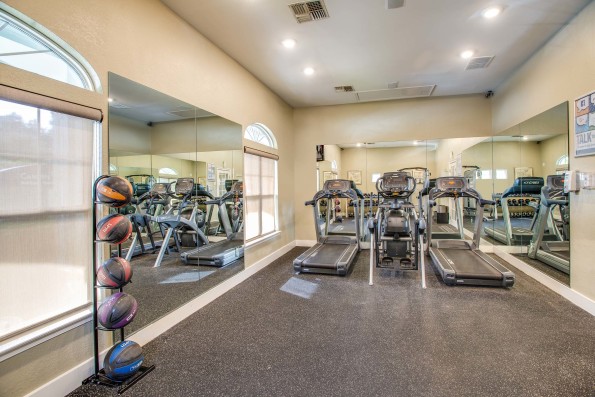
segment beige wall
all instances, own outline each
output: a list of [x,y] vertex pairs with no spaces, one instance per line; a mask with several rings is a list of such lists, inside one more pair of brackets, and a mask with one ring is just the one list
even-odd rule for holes
[[[591,2],[585,9],[557,34],[496,91],[493,101],[493,130],[497,132],[515,125],[564,101],[570,101],[569,116],[570,146],[570,168],[574,170],[595,172],[595,156],[575,158],[573,154],[574,137],[573,112],[574,100],[583,95],[595,90],[595,22],[595,2]],[[595,191],[584,191],[570,196],[571,210],[571,269],[570,284],[573,289],[592,299],[595,299],[595,267],[592,263],[593,225],[595,221]]]
[[541,175],[545,178],[549,175],[556,174],[556,162],[561,156],[569,154],[568,147],[568,134],[556,136],[543,141],[541,143],[540,149],[542,161],[541,168]]
[[[246,262],[248,266],[277,249],[293,241],[294,207],[292,109],[240,65],[197,32],[157,0],[91,0],[81,1],[59,0],[6,0],[5,4],[15,8],[45,27],[66,42],[83,56],[97,72],[103,87],[103,94],[93,93],[4,65],[0,65],[0,83],[99,108],[107,115],[107,75],[110,71],[233,121],[245,127],[255,122],[263,123],[274,132],[279,146],[280,202],[280,235],[246,251]],[[14,396],[26,393],[73,367],[91,356],[91,335],[74,340],[74,331],[43,344],[24,360],[19,355],[1,363],[0,394]],[[107,120],[103,121],[104,166],[107,171]],[[70,352],[55,360],[56,352],[64,348],[66,342]]]
[[111,150],[115,150],[119,153],[131,153],[146,154],[151,153],[151,127],[148,127],[145,123],[115,115],[110,118],[110,128],[114,132],[109,135],[109,146]]
[[[295,168],[301,171],[295,174],[295,231],[297,240],[315,240],[315,231],[311,214],[311,208],[299,204],[311,199],[316,190],[315,155],[314,147],[318,144],[329,144],[367,142],[378,142],[453,137],[488,136],[491,132],[491,113],[490,102],[481,95],[472,96],[445,97],[425,99],[377,102],[359,104],[295,109],[294,114],[295,148]],[[345,165],[341,167],[346,170]]]

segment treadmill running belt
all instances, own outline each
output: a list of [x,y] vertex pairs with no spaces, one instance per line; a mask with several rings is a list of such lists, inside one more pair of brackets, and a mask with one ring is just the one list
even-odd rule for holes
[[314,253],[307,258],[303,263],[304,267],[313,267],[335,269],[338,261],[343,258],[344,252],[354,245],[334,244],[324,244]]
[[476,278],[496,280],[502,279],[502,273],[485,262],[482,258],[468,250],[460,249],[440,249],[440,252],[449,259],[449,263],[455,271],[458,278]]

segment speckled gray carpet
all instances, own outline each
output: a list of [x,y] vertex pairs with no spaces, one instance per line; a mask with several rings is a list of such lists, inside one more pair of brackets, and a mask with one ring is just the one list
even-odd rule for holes
[[[374,286],[368,286],[368,252],[360,253],[352,273],[345,277],[293,274],[291,262],[304,248],[297,248],[144,347],[147,363],[156,364],[156,369],[126,392],[125,396],[471,396],[592,396],[595,389],[595,318],[513,268],[518,280],[513,288],[446,287],[428,264],[428,289],[421,290],[418,272],[379,272]],[[114,396],[115,390],[89,385],[74,391],[70,396]]]

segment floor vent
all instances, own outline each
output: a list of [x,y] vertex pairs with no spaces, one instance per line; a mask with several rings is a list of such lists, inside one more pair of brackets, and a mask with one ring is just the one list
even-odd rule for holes
[[328,18],[329,15],[323,0],[304,2],[290,4],[289,6],[293,13],[298,23],[301,23]]
[[470,59],[470,60],[465,70],[481,69],[486,68],[488,67],[494,58],[494,56],[486,56],[482,57],[477,57]]
[[436,85],[428,85],[426,86],[404,87],[400,88],[365,91],[360,91],[356,93],[360,102],[400,99],[423,97],[427,97],[431,95]]
[[353,92],[355,91],[353,86],[349,85],[345,85],[347,86],[338,86],[334,87],[335,91],[335,92],[339,93],[346,92]]

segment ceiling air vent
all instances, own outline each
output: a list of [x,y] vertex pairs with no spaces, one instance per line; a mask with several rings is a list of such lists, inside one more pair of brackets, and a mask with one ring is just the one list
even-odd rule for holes
[[487,68],[494,58],[494,56],[485,56],[483,57],[477,57],[470,59],[470,60],[465,70],[469,70]]
[[355,91],[353,87],[354,86],[348,85],[344,86],[338,86],[334,87],[335,91],[335,92],[339,93],[346,92],[351,92]]
[[181,108],[177,110],[173,110],[166,112],[166,113],[170,115],[175,116],[182,118],[194,118],[196,115],[196,110],[193,108]]
[[300,23],[328,18],[329,15],[323,0],[304,2],[290,4],[289,6],[293,13],[298,23]]
[[127,109],[131,108],[130,106],[114,101],[113,101],[109,103],[109,106],[115,109]]
[[428,85],[426,86],[405,87],[399,88],[368,91],[360,91],[356,93],[360,102],[400,99],[422,97],[426,97],[431,95],[436,85]]
[[393,9],[403,7],[404,5],[405,0],[386,0],[386,8],[389,9]]

